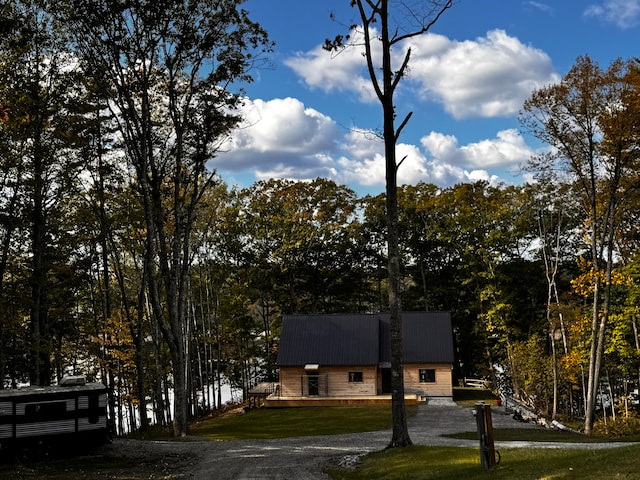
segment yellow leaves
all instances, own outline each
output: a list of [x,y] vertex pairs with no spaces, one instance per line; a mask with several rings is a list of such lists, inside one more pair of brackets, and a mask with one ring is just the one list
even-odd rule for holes
[[580,356],[578,351],[574,349],[570,351],[565,355],[563,355],[560,361],[563,368],[568,369],[579,369],[582,363]]
[[587,316],[583,315],[579,315],[566,327],[571,337],[576,339],[585,337],[590,335],[591,329],[591,319]]
[[573,349],[565,355],[563,355],[560,359],[559,365],[566,377],[572,384],[577,385],[580,383],[580,376],[582,363],[583,363],[579,352],[577,349]]
[[506,303],[498,302],[488,310],[486,314],[480,315],[485,321],[485,328],[488,333],[496,333],[506,329],[506,322],[508,318],[510,318],[512,311],[512,306]]
[[110,360],[119,362],[122,367],[134,369],[135,365],[135,349],[129,325],[121,310],[116,310],[103,327],[101,331],[94,341],[109,352]]
[[[575,293],[584,297],[588,297],[593,294],[596,282],[597,280],[601,286],[606,282],[606,272],[603,270],[596,272],[591,261],[579,256],[577,261],[579,268],[582,273],[570,282]],[[627,275],[617,269],[613,269],[611,275],[611,285],[623,285],[628,286],[632,284],[632,279]]]

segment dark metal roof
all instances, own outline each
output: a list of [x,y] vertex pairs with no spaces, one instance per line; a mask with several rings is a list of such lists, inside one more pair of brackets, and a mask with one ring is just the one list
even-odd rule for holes
[[[390,316],[387,312],[378,314],[294,315],[284,315],[277,359],[277,364],[283,366],[295,366],[308,364],[331,365],[374,365],[390,362]],[[452,363],[454,359],[451,320],[448,312],[405,312],[402,317],[403,327],[403,347],[405,363]]]
[[277,360],[278,365],[288,366],[310,364],[331,365],[368,365],[377,364],[379,355],[378,340],[379,322],[368,315],[285,315],[283,320]]
[[453,363],[454,356],[451,319],[449,312],[406,312],[402,316],[404,363]]

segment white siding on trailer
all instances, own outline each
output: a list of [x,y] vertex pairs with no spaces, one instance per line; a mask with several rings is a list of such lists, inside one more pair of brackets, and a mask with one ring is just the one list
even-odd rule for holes
[[0,402],[0,416],[12,416],[13,414],[13,403],[11,402]]
[[41,405],[55,403],[65,403],[65,411],[70,412],[75,411],[76,407],[76,402],[75,398],[65,398],[58,400],[49,400],[45,402],[40,401],[19,403],[16,403],[16,416],[24,415],[28,405]]
[[[89,396],[78,396],[78,409],[80,410],[89,409]],[[99,395],[98,400],[98,406],[99,408],[107,406],[107,397],[106,393],[104,393]]]
[[20,424],[16,425],[16,438],[21,438],[35,436],[39,436],[66,433],[75,433],[75,419],[68,420],[63,420],[43,422],[39,422],[24,424]]
[[16,404],[16,416],[24,416],[27,405],[38,405],[60,403],[65,403],[65,409],[67,412],[71,411],[75,411],[75,398],[69,399],[62,399],[47,401],[30,401]]
[[0,438],[12,438],[13,436],[13,426],[14,425],[11,424],[7,425],[0,425]]
[[107,421],[106,416],[100,416],[97,423],[90,423],[88,418],[78,418],[78,431],[83,431],[98,430],[103,429],[107,427]]

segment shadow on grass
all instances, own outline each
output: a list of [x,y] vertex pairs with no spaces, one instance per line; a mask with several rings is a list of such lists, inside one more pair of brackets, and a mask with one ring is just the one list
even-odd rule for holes
[[[341,434],[383,430],[391,428],[391,411],[389,406],[370,406],[366,407],[312,407],[251,410],[245,413],[240,412],[206,420],[192,426],[191,434],[199,439],[220,440],[264,439]],[[407,416],[414,416],[418,407],[407,407]]]
[[[497,428],[493,430],[494,432],[494,441],[514,441],[548,442],[567,443],[583,443],[636,442],[640,441],[640,437],[636,436],[619,437],[587,436],[559,430],[539,428]],[[461,432],[463,433],[448,434],[443,436],[450,438],[469,440],[477,440],[477,432]]]

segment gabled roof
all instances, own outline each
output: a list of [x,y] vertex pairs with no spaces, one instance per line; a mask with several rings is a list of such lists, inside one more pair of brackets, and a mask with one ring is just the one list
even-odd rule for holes
[[[277,359],[277,364],[281,366],[302,366],[307,364],[330,365],[376,365],[390,362],[390,316],[387,312],[378,314],[350,314],[284,315]],[[403,330],[404,363],[452,363],[454,359],[451,322],[449,312],[406,312],[402,314]]]
[[370,365],[377,364],[379,359],[379,320],[369,315],[284,315],[279,345],[277,361],[278,365],[302,365],[309,364],[332,365]]

